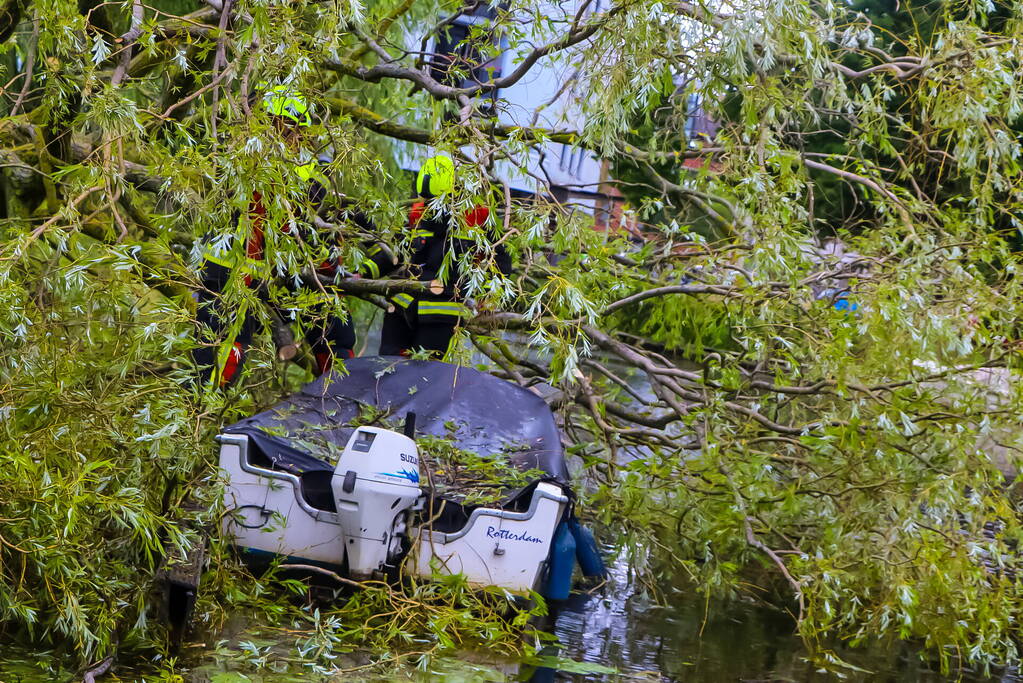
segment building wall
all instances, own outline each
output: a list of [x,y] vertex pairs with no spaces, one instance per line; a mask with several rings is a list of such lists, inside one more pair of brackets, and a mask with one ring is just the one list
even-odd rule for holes
[[[576,85],[575,60],[546,58],[538,61],[524,78],[511,87],[501,91],[500,95],[507,103],[500,115],[503,123],[526,126],[533,125],[557,131],[578,131],[585,126],[585,117],[580,106],[582,98],[590,96]],[[509,182],[532,186],[532,191],[536,191],[537,176],[549,181],[556,196],[561,195],[590,213],[596,211],[603,196],[601,190],[603,167],[595,155],[581,147],[558,143],[548,143],[534,152],[530,160],[531,179],[507,178]],[[577,2],[554,3],[545,1],[540,12],[553,16],[559,13],[574,17],[578,7]],[[511,73],[517,65],[518,58],[532,47],[505,49],[503,73]],[[540,45],[558,36],[553,34],[536,36],[531,42]],[[589,14],[602,9],[601,0],[590,2]]]
[[[525,164],[525,172],[508,162],[497,162],[494,173],[518,194],[543,194],[591,215],[599,212],[609,199],[602,191],[605,170],[602,163],[590,152],[582,148],[558,143],[550,143],[533,151]],[[498,117],[501,123],[509,125],[538,126],[556,130],[579,130],[586,123],[576,103],[578,96],[569,83],[573,78],[572,68],[545,58],[538,61],[522,79],[511,87],[498,92]],[[517,46],[508,44],[507,37],[502,37],[500,56],[487,62],[476,74],[477,79],[488,69],[496,77],[513,72],[521,59],[531,49],[530,45]],[[475,16],[459,16],[450,36],[431,40],[427,49],[434,52],[447,50],[473,24],[486,22],[488,9],[484,4]],[[577,8],[574,4],[546,2],[541,10],[549,14],[561,12],[573,16]],[[529,42],[536,44],[546,42],[556,35],[538,35]],[[422,159],[408,159],[407,168],[417,168]],[[409,42],[418,49],[420,38],[413,36]],[[599,11],[603,0],[597,0],[591,5]]]
[[[601,230],[625,230],[638,236],[640,232],[635,219],[609,177],[609,164],[582,147],[559,143],[549,143],[534,149],[523,165],[497,161],[494,175],[508,184],[516,195],[541,195],[557,200],[567,207],[593,216],[594,227]],[[599,93],[586,91],[575,82],[579,60],[567,53],[562,57],[551,56],[540,59],[520,81],[496,94],[498,119],[502,124],[529,127],[536,126],[555,131],[579,131],[585,127],[584,100],[589,97],[599,97]],[[509,45],[507,35],[494,37],[500,42],[500,53],[475,70],[472,78],[481,79],[511,74],[533,47],[561,37],[565,25],[549,28],[542,23],[536,25],[527,45]],[[474,15],[459,17],[449,35],[431,40],[427,49],[434,52],[465,51],[456,46],[474,24],[487,24],[494,13],[485,3]],[[691,96],[685,131],[691,145],[713,139],[717,125],[705,116],[698,100]],[[563,16],[571,20],[579,9],[578,0],[559,2],[541,0],[540,12],[550,17]],[[608,0],[590,0],[585,12],[589,17],[604,10]],[[707,161],[702,159],[689,159],[685,164],[697,170]],[[421,160],[409,160],[408,168],[416,168]],[[413,43],[418,50],[421,37],[414,37]],[[435,77],[444,78],[444,71],[435,71]],[[457,85],[469,85],[474,81],[470,79]]]

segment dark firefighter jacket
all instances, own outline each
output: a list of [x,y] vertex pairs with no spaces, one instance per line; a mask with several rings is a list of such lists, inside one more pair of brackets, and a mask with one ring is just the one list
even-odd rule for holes
[[[462,316],[467,314],[462,285],[464,273],[460,272],[460,264],[466,255],[477,251],[475,240],[459,235],[460,227],[450,225],[450,214],[443,213],[433,216],[426,216],[426,202],[418,201],[411,208],[407,227],[412,244],[412,253],[406,265],[409,277],[433,284],[435,290],[414,296],[404,293],[392,296],[393,303],[407,309],[414,304],[420,322],[448,322],[453,324]],[[484,225],[489,215],[489,208],[477,205],[462,217],[467,228],[474,228]],[[495,251],[496,264],[502,273],[509,274],[511,270],[511,260],[506,250],[500,244]]]
[[[222,289],[232,269],[242,262],[247,285],[264,270],[262,263],[265,255],[265,224],[267,213],[262,194],[256,190],[250,201],[248,213],[251,223],[251,233],[245,244],[244,259],[229,245],[218,251],[209,243],[204,254],[206,265],[203,278],[218,291]],[[317,161],[296,169],[300,178],[307,181],[307,197],[310,210],[316,212],[327,196],[326,179],[319,171]],[[390,256],[375,243],[365,241],[362,246],[367,254],[360,266],[359,273],[371,277],[379,277],[382,268],[393,268]],[[375,227],[370,219],[361,212],[350,206],[342,207],[342,218],[356,225],[365,233],[374,234]],[[339,265],[336,260],[322,263],[318,270],[324,274],[334,275]],[[293,232],[289,225],[282,225],[280,230],[288,235]],[[304,226],[297,231],[300,235],[314,229],[310,226]],[[235,215],[235,225],[241,216]]]

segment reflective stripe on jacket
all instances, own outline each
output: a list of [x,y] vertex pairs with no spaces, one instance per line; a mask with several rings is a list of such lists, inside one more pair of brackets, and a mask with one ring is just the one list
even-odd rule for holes
[[454,301],[442,301],[419,299],[417,309],[418,316],[421,321],[425,318],[440,321],[454,321],[463,316],[467,316],[469,312],[467,307],[460,302]]
[[412,295],[405,293],[400,293],[391,297],[391,301],[403,308],[408,308],[410,304],[414,302],[414,297]]

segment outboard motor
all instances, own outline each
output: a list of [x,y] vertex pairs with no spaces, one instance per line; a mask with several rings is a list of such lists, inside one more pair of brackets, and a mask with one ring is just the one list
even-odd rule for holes
[[393,431],[374,427],[360,427],[355,430],[338,461],[332,480],[332,488],[344,541],[349,573],[355,578],[368,578],[396,560],[401,553],[403,537],[407,530],[407,513],[423,494],[419,486],[419,463],[417,446],[410,437]]

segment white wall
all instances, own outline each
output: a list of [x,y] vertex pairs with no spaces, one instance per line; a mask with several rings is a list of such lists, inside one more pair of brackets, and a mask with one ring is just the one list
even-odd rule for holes
[[[562,88],[574,75],[571,67],[546,57],[539,60],[520,81],[498,93],[499,119],[504,124],[524,126],[538,126],[555,130],[579,130],[585,124],[577,104],[578,98],[588,95],[570,86]],[[573,193],[593,194],[598,192],[601,170],[601,163],[588,151],[557,143],[544,145],[543,154],[538,150],[531,155],[527,165],[528,173],[524,173],[508,162],[497,163],[495,174],[514,189],[531,193],[546,192],[546,183]],[[500,62],[501,75],[507,75],[513,72],[523,56],[531,50],[533,45],[545,43],[558,36],[566,27],[557,27],[549,34],[538,26],[536,34],[530,37],[530,44],[509,45],[505,37]],[[577,6],[574,1],[564,3],[544,2],[539,11],[550,16],[574,16]],[[593,210],[594,201],[577,198],[576,203]],[[468,23],[480,20],[473,17],[461,17],[458,22]],[[590,9],[601,9],[601,0],[594,0]],[[413,160],[409,167],[418,167],[418,160]],[[417,37],[413,42],[417,47],[420,41]]]

